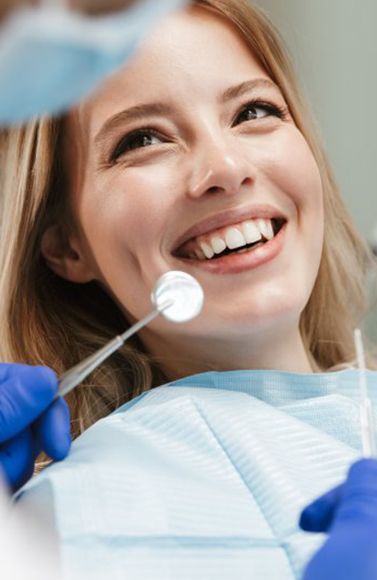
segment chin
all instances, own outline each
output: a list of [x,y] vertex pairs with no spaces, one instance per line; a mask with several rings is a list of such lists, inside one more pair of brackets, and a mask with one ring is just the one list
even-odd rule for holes
[[298,328],[301,315],[307,303],[309,296],[298,296],[291,292],[278,293],[276,291],[272,294],[267,294],[263,296],[254,296],[254,299],[232,304],[230,309],[228,305],[224,305],[212,312],[204,311],[198,322],[205,325],[219,327],[219,323],[223,327],[225,323],[229,331],[235,334],[244,333],[250,333],[250,330],[260,332],[264,330],[272,331],[281,328]]

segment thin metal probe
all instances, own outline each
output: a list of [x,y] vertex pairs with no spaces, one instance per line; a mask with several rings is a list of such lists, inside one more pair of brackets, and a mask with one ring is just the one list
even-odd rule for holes
[[103,347],[61,375],[59,382],[58,392],[54,399],[65,396],[70,392],[79,384],[94,370],[105,360],[116,351],[133,335],[153,320],[166,309],[172,305],[173,301],[169,300],[157,308],[122,334],[117,336]]
[[358,369],[360,396],[360,417],[363,457],[377,457],[373,408],[368,393],[366,369],[364,349],[362,337],[360,329],[356,328],[354,332],[354,341],[356,350]]

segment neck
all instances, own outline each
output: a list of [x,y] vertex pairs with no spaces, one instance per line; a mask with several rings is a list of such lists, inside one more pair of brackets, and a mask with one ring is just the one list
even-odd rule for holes
[[224,337],[202,337],[194,336],[176,337],[165,340],[160,336],[154,336],[151,332],[145,333],[142,339],[147,349],[158,361],[168,379],[173,380],[202,372],[250,369],[273,370],[302,373],[312,373],[318,369],[311,355],[307,353],[298,329],[277,333],[275,328],[273,332],[239,338],[230,336]]

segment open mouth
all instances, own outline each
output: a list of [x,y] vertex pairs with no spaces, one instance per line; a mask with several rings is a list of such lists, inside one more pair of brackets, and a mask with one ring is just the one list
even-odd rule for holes
[[211,261],[212,262],[233,254],[249,253],[272,240],[276,237],[288,220],[282,218],[260,219],[249,219],[242,222],[213,231],[206,234],[190,240],[186,242],[174,252],[174,256],[178,258],[189,260]]

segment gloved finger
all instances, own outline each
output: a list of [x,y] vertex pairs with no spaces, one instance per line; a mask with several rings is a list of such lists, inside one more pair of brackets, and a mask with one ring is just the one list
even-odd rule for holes
[[373,522],[377,527],[377,459],[362,459],[351,466],[348,476],[343,488],[342,500],[337,511],[335,523],[345,522],[350,522],[356,519],[358,522],[365,521]]
[[68,453],[71,445],[70,422],[70,414],[68,405],[64,399],[59,398],[39,417],[33,425],[33,430],[40,446],[51,458],[57,461],[64,459]]
[[55,373],[50,369],[46,367],[36,367],[25,365],[13,364],[15,365],[0,365],[2,375],[5,379],[2,383],[0,380],[0,442],[9,440],[22,431],[31,423],[46,409],[53,399],[58,387],[58,382]]
[[0,461],[8,483],[12,491],[16,491],[19,488],[32,476],[33,472],[35,459],[39,453],[39,449],[29,427],[6,443],[0,446]]
[[329,491],[315,500],[302,511],[299,522],[299,526],[305,531],[314,532],[326,532],[329,528],[333,520],[337,508],[342,497],[344,484],[342,484]]

